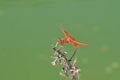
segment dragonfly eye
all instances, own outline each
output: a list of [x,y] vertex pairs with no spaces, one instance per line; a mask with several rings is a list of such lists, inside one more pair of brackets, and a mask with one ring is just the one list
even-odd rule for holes
[[60,38],[59,37],[58,42],[62,42],[63,40],[64,39]]
[[64,43],[64,39],[63,38],[59,38],[58,41],[62,46]]

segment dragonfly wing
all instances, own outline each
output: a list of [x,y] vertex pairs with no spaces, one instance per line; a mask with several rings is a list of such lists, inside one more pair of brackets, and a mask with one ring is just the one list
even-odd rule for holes
[[71,33],[69,33],[64,29],[62,29],[62,31],[66,38],[71,38],[69,39],[75,40],[75,38],[74,37],[69,34]]

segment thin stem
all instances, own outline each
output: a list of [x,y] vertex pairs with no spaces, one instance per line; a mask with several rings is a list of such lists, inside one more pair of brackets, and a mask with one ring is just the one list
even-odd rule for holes
[[73,54],[69,60],[70,62],[72,59],[75,55],[77,51],[77,48],[75,49]]

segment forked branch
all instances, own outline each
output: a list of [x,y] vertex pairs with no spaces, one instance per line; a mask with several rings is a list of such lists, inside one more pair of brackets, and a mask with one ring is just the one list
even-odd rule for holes
[[62,66],[62,71],[61,69],[60,75],[61,75],[70,79],[71,80],[79,80],[80,69],[78,67],[77,68],[75,64],[77,60],[75,59],[72,61],[71,57],[69,60],[67,57],[67,53],[62,51],[62,50],[61,46],[57,43],[56,44],[53,48],[54,52],[55,52],[53,56],[51,57],[55,59],[54,60],[52,63],[53,66],[60,65]]

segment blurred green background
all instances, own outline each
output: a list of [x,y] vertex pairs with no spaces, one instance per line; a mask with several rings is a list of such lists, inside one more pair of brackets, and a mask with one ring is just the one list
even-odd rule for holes
[[[80,75],[81,80],[120,80],[120,49],[119,51],[120,45],[120,30],[120,1],[118,0],[0,0],[0,80],[56,80],[67,80],[63,77],[59,76],[60,67],[53,67],[51,64],[52,59],[50,58],[53,54],[52,47],[56,42],[58,37],[63,37],[58,24],[62,24],[66,30],[70,32],[74,36],[76,37],[78,41],[81,41],[89,44],[89,47],[80,47],[78,54],[78,61],[77,65],[81,68],[81,77]],[[71,45],[67,45],[66,51],[71,52],[73,48]]]

